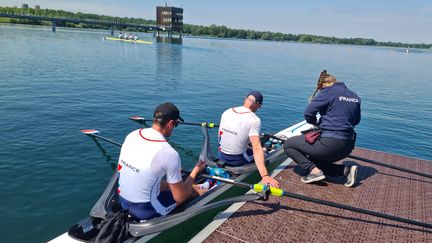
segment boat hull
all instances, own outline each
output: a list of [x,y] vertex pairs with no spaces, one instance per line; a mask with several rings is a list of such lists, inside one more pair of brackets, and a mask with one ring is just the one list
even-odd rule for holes
[[110,37],[106,37],[103,39],[107,40],[114,41],[131,42],[129,43],[147,44],[153,44],[153,42],[141,40],[127,40],[118,38]]

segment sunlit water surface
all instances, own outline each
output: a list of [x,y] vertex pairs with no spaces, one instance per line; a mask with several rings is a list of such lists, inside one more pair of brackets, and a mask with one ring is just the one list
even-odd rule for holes
[[[431,72],[432,52],[418,50],[407,53],[403,49],[256,41],[184,38],[183,45],[160,44],[144,45],[101,40],[107,32],[58,29],[54,34],[48,28],[6,25],[0,25],[0,216],[0,235],[3,242],[36,242],[45,241],[67,230],[69,226],[86,216],[112,174],[112,167],[117,161],[119,148],[101,141],[104,150],[99,149],[93,141],[78,131],[87,128],[98,129],[106,136],[121,142],[128,133],[140,126],[127,119],[131,114],[151,117],[153,109],[159,102],[172,101],[181,109],[182,116],[189,121],[218,121],[221,113],[227,108],[241,104],[243,97],[251,90],[261,90],[265,97],[264,105],[258,113],[262,120],[262,131],[277,131],[302,120],[302,114],[315,85],[320,71],[325,68],[362,97],[362,120],[358,128],[357,146],[426,159],[432,159],[432,77]],[[184,166],[189,169],[198,157],[201,137],[199,128],[179,126],[171,140],[180,152]],[[151,41],[151,35],[141,37]]]

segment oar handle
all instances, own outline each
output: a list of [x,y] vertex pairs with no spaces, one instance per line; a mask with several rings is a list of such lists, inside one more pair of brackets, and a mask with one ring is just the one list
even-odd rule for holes
[[270,193],[271,195],[280,197],[284,195],[284,190],[278,188],[272,187],[267,186],[269,185],[259,184],[254,184],[253,186],[253,190],[258,193],[265,192],[268,190],[270,190]]

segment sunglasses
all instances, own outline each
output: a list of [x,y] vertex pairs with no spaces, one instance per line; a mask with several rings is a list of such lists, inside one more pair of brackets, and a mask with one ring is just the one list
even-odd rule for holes
[[175,127],[177,127],[181,122],[178,120],[174,120]]

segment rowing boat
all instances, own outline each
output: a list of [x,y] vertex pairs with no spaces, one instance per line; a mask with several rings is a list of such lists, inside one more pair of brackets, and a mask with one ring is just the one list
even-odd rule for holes
[[129,42],[133,43],[146,44],[153,44],[153,42],[141,40],[130,40],[117,38],[111,37],[104,37],[105,40],[118,41]]
[[[143,242],[151,239],[161,232],[181,223],[204,212],[239,202],[256,200],[260,199],[258,194],[242,195],[214,202],[214,199],[221,195],[234,185],[228,184],[221,184],[209,191],[174,210],[171,214],[158,218],[137,222],[128,222],[128,229],[131,236],[130,241],[133,242],[138,240]],[[113,214],[113,210],[118,202],[117,186],[118,177],[118,173],[115,171],[105,190],[90,212],[90,216],[72,226],[69,231],[52,240],[51,242],[93,242],[100,228],[100,224]],[[277,165],[287,159],[279,140],[274,140],[270,137],[264,145],[265,149],[267,150],[265,160],[267,165]],[[201,127],[203,136],[203,140],[201,148],[200,158],[205,160],[207,165],[212,166],[218,165],[211,151],[209,135],[209,129],[214,127],[202,122]],[[235,181],[241,181],[247,179],[256,169],[255,163],[243,166],[237,167],[224,166],[224,170],[228,172]],[[303,121],[278,132],[274,136],[280,138],[288,138],[299,134],[305,130],[310,129],[311,125]],[[198,178],[196,183],[200,183],[204,182],[205,178]],[[94,137],[105,139],[104,138],[93,133]],[[104,139],[112,143],[112,140]],[[91,134],[92,132],[87,133],[87,135]],[[118,143],[113,143],[119,145]]]

